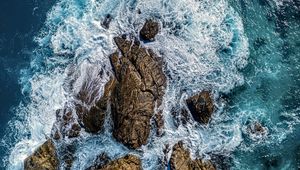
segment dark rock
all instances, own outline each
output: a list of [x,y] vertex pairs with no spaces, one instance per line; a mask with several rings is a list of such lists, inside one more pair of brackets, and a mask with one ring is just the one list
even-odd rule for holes
[[111,161],[109,157],[108,158],[107,154],[103,153],[98,156],[97,157],[95,161],[94,160],[95,164],[94,165],[86,169],[87,170],[97,170],[102,168],[106,165]]
[[65,144],[61,146],[60,145],[59,152],[60,159],[63,165],[63,169],[68,170],[70,170],[72,166],[74,159],[74,155],[76,151],[76,147],[75,145],[77,144],[73,143],[71,144]]
[[248,124],[247,130],[250,135],[251,136],[255,138],[260,138],[266,136],[268,134],[268,130],[266,126],[265,128],[261,123],[257,122],[255,122],[251,123],[249,126]]
[[[82,123],[86,131],[91,133],[95,133],[99,132],[102,128],[105,118],[105,114],[107,110],[107,103],[108,103],[111,91],[113,88],[115,83],[115,79],[113,76],[105,86],[104,93],[101,98],[97,101],[95,105],[90,108],[89,110],[83,106],[79,104],[78,104],[76,108],[79,119]],[[83,92],[88,90],[87,89],[89,88],[82,88],[84,89],[80,91],[80,95],[79,99],[85,99],[81,102],[87,101],[89,100],[86,99],[90,97],[82,97],[88,92]]]
[[103,166],[102,168],[98,169],[99,170],[142,170],[142,165],[140,160],[137,156],[131,155],[126,155],[126,156],[115,160]]
[[150,132],[150,120],[154,113],[155,104],[160,107],[166,84],[166,78],[162,69],[162,60],[155,55],[152,51],[134,44],[131,41],[118,37],[114,39],[122,55],[120,57],[118,53],[113,53],[110,57],[117,82],[112,94],[111,105],[114,128],[113,134],[116,139],[126,145],[132,148],[137,148],[146,143]]
[[57,170],[59,166],[59,160],[58,160],[55,146],[52,140],[48,139],[45,143],[38,148],[33,154],[25,159],[24,164],[24,169],[27,170]]
[[109,25],[112,20],[112,15],[108,14],[107,14],[104,19],[102,23],[101,24],[103,28],[108,29],[109,29]]
[[170,160],[170,169],[173,170],[215,170],[215,168],[211,161],[207,160],[199,159],[192,160],[190,156],[190,154],[188,150],[184,148],[183,144],[184,143],[180,142],[174,145],[172,154]]
[[192,115],[195,121],[196,121],[203,124],[207,124],[209,121],[211,117],[214,110],[213,101],[210,95],[210,92],[206,91],[204,91],[200,93],[187,99],[186,101],[188,108]]
[[147,20],[144,25],[140,31],[140,36],[145,40],[154,40],[155,36],[158,34],[159,30],[159,26],[158,22],[156,22],[152,20]]
[[64,107],[66,108],[57,110],[56,115],[56,121],[52,129],[52,134],[50,135],[54,138],[52,139],[58,140],[62,139],[66,137],[70,138],[74,138],[79,136],[81,129],[81,128],[76,119],[76,117],[73,109],[67,106]]
[[164,126],[164,121],[163,117],[162,112],[160,112],[156,114],[154,119],[157,130],[156,128],[156,133],[159,137],[160,136],[163,134],[162,130]]

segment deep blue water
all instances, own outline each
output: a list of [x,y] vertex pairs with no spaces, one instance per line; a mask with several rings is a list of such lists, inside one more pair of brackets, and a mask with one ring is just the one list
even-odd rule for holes
[[[20,102],[25,100],[25,96],[21,92],[20,78],[21,70],[28,68],[31,60],[32,52],[36,45],[33,40],[43,25],[48,11],[54,3],[54,1],[42,0],[1,0],[0,3],[0,83],[0,121],[0,136],[2,137],[5,133],[8,121],[15,115],[14,109]],[[0,157],[2,157],[6,151],[0,148]]]
[[[184,131],[167,127],[169,131],[176,131],[173,135],[181,139],[187,135],[191,138],[191,142],[206,144],[205,149],[201,150],[202,145],[189,146],[199,152],[219,154],[224,169],[280,169],[287,170],[300,169],[300,0],[285,1],[277,0],[229,0],[228,2],[235,12],[228,8],[220,6],[218,10],[227,9],[227,13],[214,13],[205,9],[211,9],[207,5],[209,1],[202,0],[199,11],[188,10],[194,7],[186,5],[186,10],[167,3],[171,1],[163,1],[166,5],[162,8],[147,11],[145,6],[145,19],[150,15],[176,23],[165,26],[165,33],[154,43],[148,45],[166,53],[166,60],[171,65],[168,69],[171,75],[178,76],[175,82],[170,81],[171,87],[166,97],[171,97],[169,103],[176,102],[176,98],[172,98],[172,90],[196,91],[205,87],[213,88],[224,102],[224,106],[213,120],[208,130],[196,127],[189,129],[193,134],[184,134]],[[54,115],[51,104],[56,108],[64,98],[60,90],[63,85],[62,81],[68,79],[62,75],[70,63],[81,69],[89,67],[79,62],[88,59],[105,61],[105,56],[111,52],[111,37],[122,31],[134,32],[138,23],[131,21],[136,19],[133,14],[139,3],[135,1],[101,1],[93,2],[86,0],[62,0],[58,3],[46,1],[2,0],[0,6],[0,106],[0,136],[7,135],[4,142],[12,142],[5,146],[1,145],[0,152],[0,157],[9,155],[12,160],[18,155],[18,149],[22,149],[22,156],[30,154],[32,147],[44,140],[43,135],[49,132],[50,125],[46,126],[42,115]],[[83,140],[76,155],[97,155],[96,151],[105,151],[112,147],[116,149],[110,153],[114,156],[128,151],[100,134],[99,139],[94,138]],[[161,149],[162,143],[174,140],[172,134],[153,144],[153,148],[148,145],[144,151],[149,154],[142,158],[147,167],[156,157],[152,150]],[[98,28],[96,23],[109,12],[114,18],[111,26],[117,30],[108,33]],[[251,136],[247,129],[252,122],[260,122],[267,130],[267,135],[260,137]],[[225,18],[219,22],[216,18],[215,34],[210,32],[208,21],[197,18],[199,12],[203,16],[207,13],[218,18]],[[19,169],[21,165],[19,159],[9,161],[7,156],[3,167],[11,169]],[[214,43],[206,42],[197,42],[197,32],[205,30]],[[24,127],[24,133],[16,132],[12,129],[6,131],[6,125],[9,120],[13,120],[11,125],[23,125],[17,127]],[[210,65],[208,71],[204,72],[196,67],[201,74],[195,73],[195,63],[190,60]],[[88,157],[81,160],[75,160],[75,169],[84,167],[87,162],[93,159]],[[21,90],[30,79],[34,87],[22,95]],[[220,62],[209,62],[215,61],[214,48],[221,48],[217,50]],[[245,51],[249,51],[247,60],[248,64],[244,67],[243,62]],[[16,109],[20,102],[24,103],[24,112]],[[33,38],[39,35],[39,45],[33,42]],[[192,25],[197,22],[203,24],[198,31],[198,25]],[[94,51],[100,47],[96,57]],[[21,74],[21,70],[26,70],[26,74]],[[161,49],[160,41],[165,43]],[[44,27],[43,34],[38,32]],[[19,83],[21,78],[26,82]],[[98,142],[102,147],[94,145]],[[247,44],[243,41],[246,36]],[[171,11],[171,15],[164,11]],[[173,42],[174,46],[167,46]],[[177,1],[183,4],[186,1]],[[54,4],[55,9],[50,10]],[[16,123],[19,118],[21,123]],[[154,3],[153,8],[158,7]],[[47,11],[49,15],[46,21]],[[175,19],[173,13],[177,14]],[[105,54],[103,58],[101,51]],[[190,43],[191,38],[194,43]]]

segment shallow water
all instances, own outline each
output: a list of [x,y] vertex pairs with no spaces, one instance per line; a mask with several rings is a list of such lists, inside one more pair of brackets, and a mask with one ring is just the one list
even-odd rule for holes
[[[6,169],[22,169],[24,159],[46,140],[44,136],[49,136],[55,117],[55,111],[73,99],[73,95],[78,91],[85,79],[98,82],[98,96],[102,95],[103,87],[112,71],[107,57],[116,48],[112,38],[125,33],[130,36],[138,37],[138,32],[145,20],[150,17],[159,20],[162,27],[154,42],[142,42],[144,46],[151,48],[165,60],[164,71],[168,78],[168,85],[162,106],[165,120],[165,135],[159,138],[152,134],[147,145],[136,151],[129,150],[114,140],[111,135],[111,119],[107,118],[104,132],[95,136],[83,132],[77,144],[73,169],[84,169],[91,165],[96,156],[104,151],[113,158],[130,153],[140,155],[145,169],[158,169],[157,165],[163,158],[163,151],[165,144],[173,145],[181,139],[191,151],[193,157],[201,156],[221,162],[220,169],[299,169],[299,128],[299,87],[300,83],[299,60],[299,5],[295,2],[256,0],[252,1],[234,0],[228,2],[224,0],[178,0],[129,1],[95,0],[61,0],[56,3],[48,13],[46,22],[35,40],[38,45],[32,55],[31,68],[23,71],[20,79],[22,90],[30,100],[16,107],[16,112],[9,124],[8,135],[3,138],[2,145],[8,149],[4,160]],[[205,89],[213,90],[216,111],[209,125],[205,126],[189,123],[185,126],[178,125],[171,114],[171,109],[183,107],[186,97]],[[262,136],[250,134],[248,128],[252,122],[260,122],[267,130]],[[113,19],[108,30],[102,28],[101,22],[107,14],[111,14]],[[100,77],[97,73],[102,69],[105,74]]]

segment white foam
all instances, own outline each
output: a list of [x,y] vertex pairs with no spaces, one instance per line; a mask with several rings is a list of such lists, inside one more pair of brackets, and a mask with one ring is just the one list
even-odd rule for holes
[[[216,95],[220,92],[227,92],[244,82],[243,77],[238,70],[246,65],[248,53],[248,44],[243,32],[243,26],[241,21],[233,10],[224,0],[205,0],[201,1],[187,0],[120,1],[104,0],[94,0],[78,1],[61,0],[53,8],[48,15],[45,27],[36,39],[41,47],[51,47],[54,55],[45,60],[45,65],[62,65],[58,68],[46,73],[37,73],[31,80],[31,96],[32,101],[26,108],[26,122],[22,124],[27,128],[31,136],[23,139],[12,149],[9,161],[9,169],[22,169],[22,161],[39,145],[45,140],[44,134],[49,135],[52,125],[55,120],[55,110],[63,107],[64,103],[73,99],[73,95],[79,90],[85,80],[94,80],[100,84],[96,88],[100,89],[98,95],[102,94],[103,86],[108,79],[108,74],[111,70],[108,57],[116,48],[113,42],[113,37],[126,33],[138,36],[138,32],[145,20],[150,17],[158,19],[162,27],[160,32],[155,41],[144,45],[151,48],[166,61],[165,71],[169,78],[168,85],[163,104],[166,135],[160,138],[150,136],[151,143],[142,147],[141,152],[129,151],[113,140],[107,133],[99,134],[98,138],[85,134],[75,155],[80,159],[75,159],[74,169],[82,169],[88,166],[99,152],[105,151],[113,157],[117,157],[130,152],[141,155],[144,169],[155,169],[154,165],[162,156],[164,144],[174,145],[178,140],[184,140],[194,156],[204,156],[210,152],[227,150],[232,151],[242,142],[240,123],[229,125],[214,117],[212,122],[214,126],[201,126],[194,124],[178,127],[174,126],[170,111],[173,107],[184,106],[183,102],[186,97],[204,89],[211,89]],[[108,12],[113,16],[109,31],[101,27],[101,22]],[[75,79],[74,91],[67,91],[71,79]],[[223,54],[218,53],[224,48],[228,48],[231,53]],[[97,77],[100,69],[105,71],[104,77]],[[143,14],[136,13],[139,8]],[[67,75],[74,70],[71,77]],[[221,113],[216,113],[217,118]]]

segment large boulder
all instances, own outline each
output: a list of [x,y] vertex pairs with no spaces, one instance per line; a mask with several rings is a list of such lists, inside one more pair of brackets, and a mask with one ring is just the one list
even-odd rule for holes
[[[141,161],[137,156],[131,155],[127,155],[125,156],[109,162],[108,163],[109,159],[108,157],[102,154],[101,156],[100,154],[100,162],[102,163],[96,166],[93,166],[87,169],[88,170],[142,170],[142,166]],[[101,165],[104,163],[105,163],[105,165]]]
[[159,31],[159,26],[158,22],[156,22],[152,20],[147,20],[144,25],[140,31],[140,35],[142,39],[147,40],[154,40],[155,37]]
[[113,38],[121,53],[121,55],[117,52],[111,55],[111,61],[116,79],[117,79],[115,87],[112,93],[111,106],[114,127],[113,134],[116,139],[126,145],[132,148],[137,148],[146,143],[150,132],[150,120],[154,114],[155,105],[158,106],[161,104],[166,84],[166,78],[163,72],[162,67],[163,63],[161,59],[155,55],[152,51],[139,46],[137,42],[130,41],[120,37]]
[[55,146],[52,140],[50,139],[48,139],[45,143],[38,148],[33,154],[25,159],[24,164],[24,169],[27,170],[57,170],[59,166],[59,161],[57,155]]
[[180,143],[175,144],[173,148],[173,151],[171,155],[170,162],[170,169],[173,170],[214,170],[216,169],[213,164],[209,160],[197,159],[193,160],[191,159],[189,151],[186,149],[184,147],[182,142],[178,142]]
[[211,96],[210,92],[206,91],[202,91],[202,92],[191,97],[186,100],[187,106],[193,117],[195,121],[196,121],[203,124],[207,124],[209,121],[211,117],[214,110],[213,100]]

